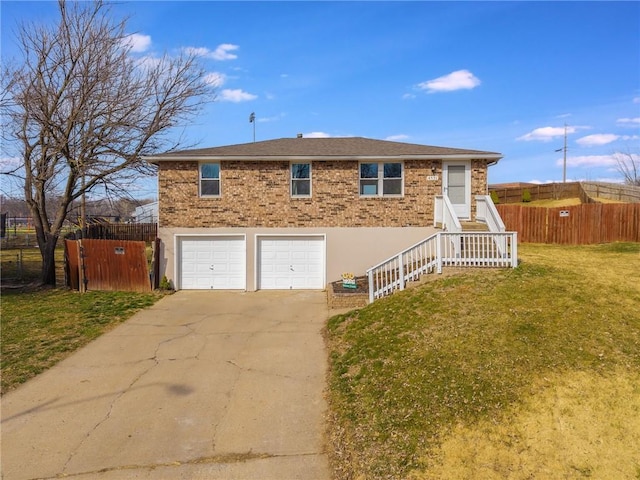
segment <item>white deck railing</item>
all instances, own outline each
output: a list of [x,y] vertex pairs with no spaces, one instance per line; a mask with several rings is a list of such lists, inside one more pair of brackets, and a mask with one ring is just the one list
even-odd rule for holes
[[367,270],[370,303],[397,290],[403,290],[408,282],[418,280],[422,274],[435,272],[442,273],[442,268],[447,266],[462,267],[517,267],[517,232],[439,232],[380,263]]

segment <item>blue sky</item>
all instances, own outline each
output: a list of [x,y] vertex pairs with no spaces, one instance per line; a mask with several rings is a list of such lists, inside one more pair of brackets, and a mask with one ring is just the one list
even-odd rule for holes
[[[640,2],[203,2],[122,2],[114,5],[114,16],[130,15],[129,28],[136,55],[145,56],[196,48],[219,97],[192,123],[183,127],[186,140],[200,147],[252,142],[254,125],[248,123],[251,112],[256,114],[255,132],[257,141],[293,136],[359,136],[432,145],[488,150],[503,153],[504,159],[490,169],[489,183],[521,181],[562,181],[563,141],[565,123],[568,131],[567,179],[621,181],[613,160],[616,152],[640,153]],[[2,60],[15,54],[12,29],[21,20],[52,21],[58,16],[56,2],[1,2]]]

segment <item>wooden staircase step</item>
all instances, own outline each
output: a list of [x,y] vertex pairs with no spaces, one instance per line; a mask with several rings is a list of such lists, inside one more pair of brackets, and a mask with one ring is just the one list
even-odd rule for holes
[[488,232],[489,230],[488,226],[486,224],[477,222],[461,222],[462,230],[464,232]]

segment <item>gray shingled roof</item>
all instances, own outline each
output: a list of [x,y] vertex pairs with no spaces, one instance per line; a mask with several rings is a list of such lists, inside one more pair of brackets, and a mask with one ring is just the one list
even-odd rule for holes
[[159,161],[170,160],[225,159],[229,160],[262,159],[267,160],[271,159],[304,158],[333,159],[399,157],[411,158],[428,157],[463,157],[484,159],[496,161],[503,156],[499,153],[476,150],[423,145],[363,138],[359,137],[332,137],[328,138],[285,138],[234,145],[177,151],[145,157],[147,161],[154,163]]

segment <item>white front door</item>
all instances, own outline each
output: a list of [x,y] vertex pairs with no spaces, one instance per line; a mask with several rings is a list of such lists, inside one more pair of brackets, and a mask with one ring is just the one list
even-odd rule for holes
[[461,161],[457,162],[443,162],[443,194],[448,196],[454,208],[456,215],[461,219],[470,219],[471,213],[471,168],[470,161]]
[[265,236],[259,237],[257,246],[258,262],[258,289],[325,289],[324,281],[325,273],[325,241],[324,236]]
[[246,246],[244,236],[193,236],[191,237],[179,237],[180,289],[246,289]]

